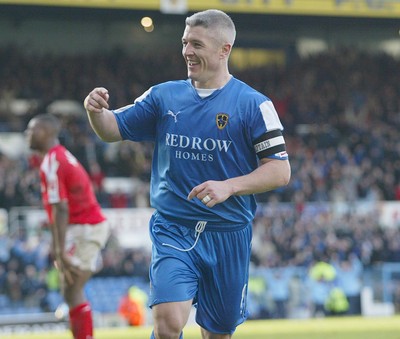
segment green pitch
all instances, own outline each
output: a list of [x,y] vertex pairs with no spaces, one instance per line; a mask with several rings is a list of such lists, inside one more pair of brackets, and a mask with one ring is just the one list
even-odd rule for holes
[[[248,321],[244,324],[239,326],[233,338],[236,339],[339,339],[377,339],[381,338],[390,339],[400,339],[400,316],[394,317],[370,318],[358,317],[336,318],[308,319],[302,320],[280,320]],[[123,328],[97,329],[95,332],[95,339],[148,339],[152,329],[148,327],[137,327],[135,328]],[[70,339],[72,338],[69,332],[54,332],[50,333],[1,335],[1,339]],[[185,339],[196,339],[200,338],[200,333],[197,326],[190,326],[185,329],[184,336]]]

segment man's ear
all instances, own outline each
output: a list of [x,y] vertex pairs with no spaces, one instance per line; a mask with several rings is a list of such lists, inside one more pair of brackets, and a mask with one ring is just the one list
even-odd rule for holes
[[223,45],[221,51],[221,59],[226,58],[228,58],[232,49],[232,45],[227,43]]

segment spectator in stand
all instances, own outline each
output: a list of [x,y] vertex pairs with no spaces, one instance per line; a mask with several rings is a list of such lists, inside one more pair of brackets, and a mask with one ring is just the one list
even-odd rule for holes
[[332,263],[336,270],[337,275],[336,277],[337,281],[337,285],[344,293],[347,298],[349,305],[349,307],[346,313],[350,315],[361,315],[361,300],[362,278],[363,268],[361,263],[359,259],[354,255],[350,255],[349,257],[339,261],[335,261]]
[[145,324],[146,318],[146,313],[148,296],[147,293],[137,286],[133,285],[128,290],[127,294],[122,297],[119,303],[118,312],[127,321],[130,326],[140,326]]
[[84,294],[84,286],[94,273],[100,269],[101,249],[105,246],[110,230],[108,224],[95,197],[89,176],[83,167],[71,153],[59,143],[58,137],[61,129],[60,121],[53,115],[47,114],[41,114],[31,119],[26,130],[27,139],[31,149],[40,153],[43,159],[40,168],[43,204],[48,215],[49,222],[52,235],[52,248],[56,266],[60,274],[61,284],[61,291],[69,308],[69,319],[74,339],[88,339],[93,337],[93,322],[91,308]]
[[92,183],[95,194],[99,202],[103,207],[107,205],[107,200],[105,197],[105,193],[103,183],[104,183],[105,175],[97,161],[92,160],[89,164],[89,172],[88,172]]
[[110,193],[109,199],[110,207],[113,208],[127,208],[131,206],[130,200],[131,200],[129,195],[121,189],[119,188],[114,192]]
[[6,265],[2,262],[0,262],[0,295],[5,294],[6,288],[7,274],[6,269]]
[[41,300],[42,296],[41,292],[46,286],[43,274],[40,273],[34,265],[30,264],[25,267],[20,283],[22,296],[25,306],[29,307],[33,307],[39,305]]
[[334,287],[334,280],[336,277],[336,273],[335,269],[332,265],[328,263],[326,258],[315,262],[311,267],[309,272],[308,279],[306,285],[310,294],[311,308],[311,315],[314,317],[326,317],[329,313],[326,308],[326,304],[329,298],[330,293]]
[[274,268],[266,269],[264,273],[264,277],[267,284],[268,292],[273,301],[274,305],[273,309],[271,311],[272,317],[278,319],[282,319],[287,318],[288,314],[288,304],[290,296],[290,283],[293,276],[293,271],[289,268],[276,267]]
[[23,300],[22,296],[21,281],[20,277],[17,272],[18,271],[12,270],[8,270],[7,273],[6,278],[5,289],[5,293],[12,302],[17,305],[22,305],[22,300]]

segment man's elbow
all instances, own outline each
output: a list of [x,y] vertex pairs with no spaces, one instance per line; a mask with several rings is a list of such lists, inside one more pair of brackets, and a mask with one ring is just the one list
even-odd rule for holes
[[289,161],[285,161],[280,171],[279,172],[280,174],[278,182],[279,182],[279,187],[287,186],[289,184],[291,177],[291,169]]
[[286,174],[288,175],[283,176],[282,181],[281,187],[282,186],[286,186],[288,185],[290,181],[291,175],[290,171]]

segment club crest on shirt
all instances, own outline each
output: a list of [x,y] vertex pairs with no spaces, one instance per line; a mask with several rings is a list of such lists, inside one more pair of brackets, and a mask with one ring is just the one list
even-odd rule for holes
[[216,116],[216,124],[218,128],[218,129],[222,130],[223,129],[227,126],[229,118],[229,115],[225,113],[218,113]]

